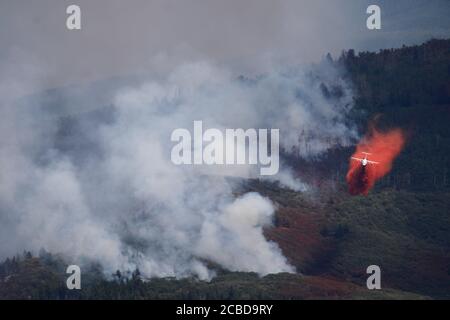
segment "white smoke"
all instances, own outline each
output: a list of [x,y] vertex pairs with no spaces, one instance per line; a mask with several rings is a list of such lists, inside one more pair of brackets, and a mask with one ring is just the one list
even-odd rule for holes
[[[275,243],[265,240],[262,229],[271,226],[276,206],[268,199],[256,193],[248,193],[237,198],[233,193],[233,184],[225,177],[230,173],[219,165],[206,173],[191,166],[176,166],[170,162],[171,132],[177,128],[191,128],[194,120],[201,120],[210,128],[280,128],[280,146],[287,152],[307,156],[320,154],[335,144],[347,144],[356,133],[344,123],[350,107],[351,94],[337,71],[326,65],[314,68],[314,78],[306,71],[277,72],[254,80],[233,78],[227,71],[203,62],[184,65],[175,69],[166,79],[150,80],[138,87],[122,88],[111,100],[114,105],[107,110],[111,119],[71,116],[78,129],[63,126],[60,118],[29,101],[23,107],[3,98],[0,121],[1,149],[0,180],[0,256],[7,256],[24,249],[37,251],[42,248],[52,252],[62,252],[76,262],[82,258],[100,262],[108,272],[118,269],[129,270],[138,267],[144,276],[197,276],[202,279],[210,279],[214,274],[208,266],[208,261],[236,271],[252,271],[262,274],[294,271]],[[274,178],[283,185],[296,190],[304,190],[306,186],[294,176],[290,168],[283,166]],[[342,89],[340,98],[327,98],[319,85],[323,82]],[[237,176],[256,177],[254,167],[242,166]]]

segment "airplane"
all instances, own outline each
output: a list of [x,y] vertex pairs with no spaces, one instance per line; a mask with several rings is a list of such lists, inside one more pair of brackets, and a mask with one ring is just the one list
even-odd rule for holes
[[351,159],[355,160],[360,161],[363,167],[364,167],[368,164],[379,164],[379,162],[368,160],[367,157],[369,155],[371,155],[371,153],[364,152],[360,152],[363,153],[365,155],[363,159],[354,157],[351,157]]

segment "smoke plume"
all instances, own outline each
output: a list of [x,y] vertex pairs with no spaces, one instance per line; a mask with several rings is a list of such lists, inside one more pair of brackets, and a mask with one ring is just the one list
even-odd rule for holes
[[[294,69],[289,72],[274,72],[255,79],[237,79],[225,70],[204,62],[176,66],[167,77],[147,80],[138,85],[123,85],[113,90],[103,90],[109,94],[101,99],[90,90],[77,90],[76,107],[73,101],[74,94],[63,90],[53,92],[56,102],[51,94],[30,96],[19,99],[7,97],[9,89],[2,90],[0,125],[1,142],[0,191],[0,257],[6,257],[23,250],[45,250],[64,254],[72,263],[79,264],[86,260],[100,262],[106,272],[139,268],[144,277],[193,276],[208,280],[215,274],[208,266],[208,261],[236,271],[252,271],[262,274],[294,271],[276,244],[263,238],[263,229],[271,226],[277,204],[255,192],[235,197],[229,175],[245,178],[257,178],[255,167],[241,166],[236,173],[222,166],[205,170],[189,166],[176,166],[170,162],[171,132],[177,128],[192,128],[193,120],[202,120],[205,126],[216,128],[280,128],[280,144],[284,152],[308,156],[319,154],[336,144],[348,145],[357,134],[344,120],[351,107],[351,90],[331,65],[316,66],[313,70]],[[279,175],[271,178],[293,189],[302,190],[307,187],[293,175],[289,167],[282,164]],[[33,80],[13,72],[5,76],[0,84],[3,89],[15,79],[14,84],[33,87]],[[301,149],[300,132],[309,133],[308,141],[315,148]],[[341,89],[338,97],[323,95],[324,85]],[[92,109],[92,103],[102,101],[105,105]]]

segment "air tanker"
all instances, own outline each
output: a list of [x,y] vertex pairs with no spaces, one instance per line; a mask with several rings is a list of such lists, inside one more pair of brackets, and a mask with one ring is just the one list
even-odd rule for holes
[[364,154],[364,158],[351,157],[352,160],[359,161],[363,167],[365,167],[369,164],[371,164],[375,165],[379,164],[379,162],[368,160],[368,156],[372,154],[371,153],[363,152],[360,153]]

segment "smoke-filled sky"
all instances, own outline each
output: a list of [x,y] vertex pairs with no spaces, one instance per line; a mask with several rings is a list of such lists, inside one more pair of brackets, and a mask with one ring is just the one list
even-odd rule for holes
[[[330,1],[320,0],[223,0],[131,0],[126,2],[119,0],[79,0],[75,1],[47,0],[34,1],[20,0],[1,0],[0,5],[0,59],[13,56],[16,63],[35,63],[45,70],[38,78],[40,87],[55,87],[65,84],[139,73],[164,72],[187,60],[206,60],[225,65],[236,73],[257,73],[270,70],[273,65],[317,61],[328,52],[338,55],[342,49],[371,50],[421,42],[433,37],[450,37],[450,0],[440,0],[353,1],[345,0]],[[68,31],[65,26],[66,16],[65,9],[70,4],[79,4],[82,11],[82,31]],[[382,31],[369,31],[366,27],[366,9],[369,4],[380,4],[382,11]]]
[[[263,229],[271,226],[277,204],[255,192],[235,197],[234,183],[225,177],[222,168],[214,167],[205,174],[189,166],[177,167],[170,162],[171,132],[179,127],[191,129],[194,120],[201,120],[209,128],[280,128],[280,145],[284,152],[306,157],[318,155],[336,145],[350,145],[358,136],[346,117],[352,106],[352,85],[342,78],[342,70],[326,61],[307,67],[307,62],[318,61],[328,52],[338,53],[343,49],[367,50],[421,42],[431,37],[448,37],[450,28],[448,1],[382,1],[382,31],[366,30],[366,2],[336,1],[201,0],[127,1],[77,1],[82,11],[82,31],[68,31],[65,26],[67,1],[47,0],[38,1],[0,0],[0,259],[25,250],[37,251],[42,248],[64,254],[77,264],[85,259],[99,261],[107,271],[139,267],[145,276],[196,276],[207,280],[214,275],[206,260],[231,270],[252,271],[262,274],[295,271],[276,244],[263,238]],[[282,162],[279,175],[270,178],[297,192],[308,187]],[[253,177],[254,169],[244,165],[238,177]],[[79,85],[33,95],[28,94],[69,84]],[[264,74],[251,79],[236,79],[239,74]],[[338,89],[339,95],[324,94],[324,87]]]
[[[270,273],[295,271],[275,243],[266,241],[262,229],[271,226],[277,204],[257,193],[247,193],[237,198],[233,194],[235,183],[226,176],[255,177],[255,167],[243,165],[231,173],[228,166],[209,167],[206,172],[188,165],[175,166],[170,159],[172,144],[170,138],[174,129],[185,128],[192,130],[193,121],[201,119],[207,128],[280,128],[280,146],[288,152],[296,148],[304,156],[319,154],[332,146],[330,138],[336,143],[347,145],[357,136],[354,129],[345,121],[352,97],[351,88],[340,78],[340,71],[328,63],[309,69],[292,69],[289,73],[274,71],[255,82],[239,81],[227,70],[204,62],[181,65],[163,79],[148,80],[138,85],[129,84],[108,95],[111,105],[97,105],[98,110],[61,117],[57,109],[49,108],[45,97],[31,96],[24,99],[8,99],[4,90],[0,104],[0,259],[25,250],[37,252],[41,249],[64,254],[72,263],[81,264],[84,260],[100,262],[106,271],[140,269],[144,276],[196,276],[207,280],[214,275],[205,262],[210,261],[230,270],[257,272],[262,275]],[[305,185],[282,163],[279,176],[270,177],[282,185],[297,191],[305,190]],[[321,83],[342,89],[341,97],[325,97],[321,88]],[[298,134],[305,131],[314,133],[308,140],[309,147],[304,150]],[[56,95],[62,96],[56,107],[74,106],[63,92],[57,90]],[[96,103],[91,90],[85,90],[79,103]],[[15,87],[27,83],[16,81]]]

